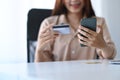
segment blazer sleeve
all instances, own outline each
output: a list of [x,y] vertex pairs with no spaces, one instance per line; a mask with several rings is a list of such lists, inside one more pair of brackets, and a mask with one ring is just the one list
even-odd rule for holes
[[[101,20],[101,26],[103,30],[103,37],[107,45],[107,46],[104,50],[104,51],[100,49],[96,49],[98,55],[100,59],[113,59],[115,57],[116,53],[115,45],[113,41],[111,39],[110,35],[106,22],[104,18],[101,18],[102,22]],[[109,54],[109,56],[108,57],[104,57],[104,54]]]

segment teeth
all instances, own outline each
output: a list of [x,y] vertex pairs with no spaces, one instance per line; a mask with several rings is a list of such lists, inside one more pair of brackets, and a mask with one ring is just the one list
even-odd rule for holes
[[74,2],[72,3],[71,4],[71,5],[80,4],[80,2]]

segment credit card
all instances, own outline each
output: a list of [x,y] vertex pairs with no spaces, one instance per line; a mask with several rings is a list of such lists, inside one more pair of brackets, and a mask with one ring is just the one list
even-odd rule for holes
[[66,25],[63,24],[61,25],[57,25],[53,26],[53,30],[56,31],[58,31],[62,34],[70,34],[70,29],[68,24],[64,24]]

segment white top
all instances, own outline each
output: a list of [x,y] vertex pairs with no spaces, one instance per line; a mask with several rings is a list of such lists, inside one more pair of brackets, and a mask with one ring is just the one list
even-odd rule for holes
[[32,63],[16,64],[0,64],[0,80],[120,80],[120,65],[114,65],[105,60],[101,61],[97,61],[98,60],[94,61],[75,61],[53,62],[36,63]]

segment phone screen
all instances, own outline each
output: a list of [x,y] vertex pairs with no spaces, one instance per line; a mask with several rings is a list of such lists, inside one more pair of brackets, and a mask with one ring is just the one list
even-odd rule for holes
[[55,25],[54,27],[53,25],[53,30],[56,31],[58,31],[62,34],[70,34],[70,32],[69,25]]
[[82,19],[80,23],[81,23],[81,26],[85,27],[94,31],[96,31],[96,27],[97,23],[96,20],[97,22],[96,18],[85,18],[83,19]]

